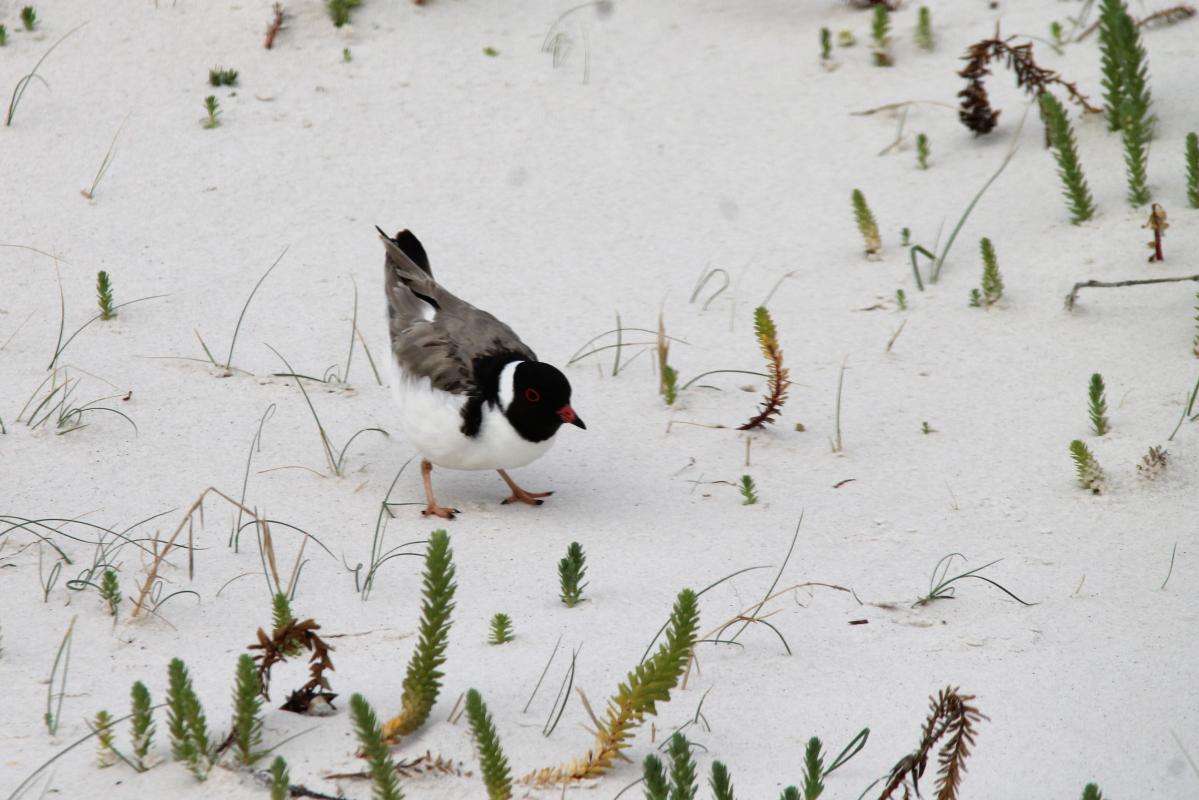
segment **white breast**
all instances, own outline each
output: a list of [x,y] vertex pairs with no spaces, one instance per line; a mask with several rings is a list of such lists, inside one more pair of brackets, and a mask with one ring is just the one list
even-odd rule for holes
[[433,388],[430,379],[405,375],[393,358],[389,358],[392,392],[399,409],[399,424],[406,437],[426,459],[438,466],[466,470],[509,469],[527,465],[551,449],[555,437],[536,443],[525,440],[513,428],[497,405],[485,404],[479,433],[474,437],[466,437],[461,431],[463,420],[460,412],[467,398]]

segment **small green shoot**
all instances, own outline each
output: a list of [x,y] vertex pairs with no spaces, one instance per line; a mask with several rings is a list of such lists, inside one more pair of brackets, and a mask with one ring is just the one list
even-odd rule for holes
[[512,796],[512,783],[509,763],[503,752],[498,735],[489,712],[479,692],[471,688],[466,694],[465,709],[471,734],[479,754],[482,777],[489,800],[509,800]]
[[893,65],[894,61],[890,51],[890,9],[885,2],[874,5],[871,29],[871,37],[874,44],[872,55],[875,66],[885,67]]
[[979,298],[983,307],[989,308],[998,302],[1003,296],[1004,284],[1000,273],[994,248],[989,238],[983,237],[980,242],[980,249],[983,262],[983,268]]
[[213,95],[210,95],[205,98],[204,105],[208,116],[202,120],[202,126],[206,129],[212,129],[217,127],[221,124],[219,118],[221,112],[217,98]]
[[965,561],[965,556],[959,553],[952,553],[939,560],[934,568],[930,582],[928,594],[919,598],[913,603],[913,607],[925,606],[936,600],[951,599],[956,598],[956,582],[967,579],[975,579],[983,581],[999,589],[1023,606],[1034,605],[1024,601],[999,583],[979,574],[981,572],[999,562],[999,559],[951,577],[947,574],[955,558]]
[[671,783],[665,767],[660,758],[655,754],[651,753],[646,756],[643,762],[642,780],[645,790],[644,794],[646,800],[670,800]]
[[373,783],[372,797],[376,800],[403,800],[404,796],[399,785],[395,763],[392,759],[382,731],[372,708],[361,694],[354,693],[351,698],[351,718],[362,752],[368,763],[369,773]]
[[928,159],[930,155],[930,149],[928,137],[923,133],[919,133],[916,138],[917,165],[920,170],[928,170]]
[[1101,374],[1095,373],[1091,376],[1088,388],[1088,408],[1092,429],[1097,436],[1104,436],[1110,429],[1110,425],[1106,416],[1107,408],[1105,384]]
[[271,781],[270,786],[271,800],[286,800],[290,795],[290,778],[286,761],[280,756],[276,756],[270,768]]
[[49,56],[63,41],[81,28],[85,22],[66,33],[47,49],[40,59],[36,62],[32,70],[17,81],[10,99],[10,103],[5,118],[5,126],[11,126],[17,109],[24,94],[29,85],[36,79],[48,87],[48,83],[38,75],[38,70]]
[[105,603],[111,616],[117,617],[121,598],[119,579],[115,570],[110,567],[104,570],[99,588],[100,596]]
[[352,62],[353,58],[350,50],[348,47],[344,47],[342,53],[342,58],[344,63],[348,63]]
[[487,46],[482,51],[485,56],[492,57],[496,57],[499,55],[499,51],[493,47]]
[[822,781],[824,772],[821,740],[817,737],[811,737],[806,745],[804,757],[803,794],[803,800],[816,800],[823,792],[825,787]]
[[132,749],[134,765],[140,771],[145,771],[152,765],[150,749],[155,731],[151,698],[149,691],[141,681],[136,681],[131,688],[132,722]]
[[819,38],[821,55],[821,59],[824,63],[830,61],[832,56],[832,35],[830,30],[826,27],[821,27],[819,34]]
[[117,315],[113,302],[113,295],[111,279],[106,271],[102,270],[98,272],[96,286],[98,303],[100,310],[100,319],[105,321],[114,319]]
[[1075,464],[1077,481],[1080,487],[1086,489],[1094,494],[1101,494],[1105,488],[1105,475],[1097,460],[1086,445],[1080,440],[1073,440],[1070,445],[1071,456]]
[[1199,357],[1199,291],[1197,291],[1195,297],[1196,305],[1194,309],[1196,313],[1194,320],[1196,325],[1196,332],[1192,340],[1192,353],[1197,357]]
[[982,296],[980,291],[977,287],[970,290],[969,301],[969,306],[977,308],[982,306]]
[[46,705],[46,710],[43,717],[47,729],[51,736],[57,735],[58,727],[61,720],[62,706],[66,696],[66,684],[69,668],[73,629],[76,618],[72,618],[57,650],[48,682]]
[[1058,173],[1063,185],[1063,191],[1071,211],[1071,222],[1076,225],[1092,218],[1095,212],[1095,205],[1078,157],[1075,135],[1064,107],[1050,92],[1043,92],[1040,97],[1040,108],[1048,129],[1049,138],[1058,167]]
[[896,301],[899,311],[906,311],[908,308],[905,291],[901,288],[896,290]]
[[568,607],[572,608],[582,600],[583,592],[587,585],[583,580],[586,574],[586,560],[585,553],[581,544],[573,541],[568,547],[566,556],[559,561],[558,570],[560,585],[560,600]]
[[1049,30],[1052,41],[1057,49],[1061,50],[1066,44],[1063,26],[1060,21],[1055,20],[1050,23]]
[[1188,132],[1185,142],[1186,190],[1188,205],[1192,208],[1199,208],[1199,136],[1194,132]]
[[759,499],[754,481],[750,475],[746,474],[741,477],[739,485],[739,489],[743,499],[743,505],[752,505],[757,503]]
[[215,750],[210,742],[205,715],[194,689],[186,667],[180,659],[174,658],[170,663],[168,671],[168,728],[173,759],[184,762],[198,780],[205,780],[213,765]]
[[267,754],[259,749],[262,743],[263,720],[261,712],[263,700],[261,693],[262,688],[257,665],[253,657],[243,652],[239,657],[236,670],[236,678],[233,698],[232,737],[232,750],[238,762],[246,766],[251,766]]
[[490,624],[490,631],[488,641],[490,645],[500,645],[513,641],[514,635],[509,615],[498,611],[492,618]]
[[1103,796],[1097,785],[1093,783],[1085,785],[1082,795],[1082,800],[1103,800]]
[[937,431],[931,427],[928,421],[923,421],[921,426],[921,430],[922,434],[927,435]]
[[709,781],[713,800],[735,800],[734,788],[731,781],[731,777],[727,768],[722,762],[714,760],[711,765],[711,771]]
[[393,743],[419,729],[428,718],[440,692],[442,673],[456,591],[455,571],[449,537],[443,528],[432,533],[426,550],[419,640],[409,661],[403,687],[400,713],[384,726],[383,735],[389,742]]
[[935,38],[932,30],[931,13],[927,6],[920,6],[918,10],[917,24],[915,37],[918,48],[928,51],[932,51],[935,46]]
[[326,7],[330,17],[334,25],[339,28],[351,23],[351,12],[360,6],[362,0],[326,0]]
[[237,70],[215,67],[209,70],[208,76],[209,84],[214,87],[227,86],[236,86],[239,74]]
[[0,23],[0,47],[6,46],[7,42],[7,27]]
[[114,749],[114,735],[112,730],[113,718],[106,710],[99,710],[90,725],[97,735],[97,766],[101,768],[109,767],[117,763],[118,757]]
[[20,18],[23,26],[26,31],[33,31],[36,27],[38,23],[37,15],[35,9],[31,6],[23,6],[20,12]]
[[[863,193],[859,189],[854,189],[851,196],[855,220],[859,231],[864,241],[866,256],[870,259],[878,259],[881,247],[881,240],[878,227],[873,214],[867,203]],[[876,6],[876,8],[886,8],[883,6]]]
[[846,48],[856,46],[857,42],[856,38],[852,31],[848,30],[842,30],[838,32],[837,39],[837,43],[839,47]]
[[668,745],[668,753],[670,757],[670,775],[672,788],[670,796],[671,800],[695,800],[697,792],[697,767],[691,752],[690,744],[683,734],[676,732],[671,738]]

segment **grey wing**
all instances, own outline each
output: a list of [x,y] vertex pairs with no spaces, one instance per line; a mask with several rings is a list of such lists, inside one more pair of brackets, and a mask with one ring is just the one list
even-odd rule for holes
[[389,325],[392,354],[405,374],[430,378],[433,387],[456,394],[474,394],[477,390],[474,378],[475,365],[482,359],[499,354],[512,353],[523,359],[536,361],[536,357],[511,328],[486,312],[452,295],[387,239],[388,248],[386,267],[386,287],[389,309]]

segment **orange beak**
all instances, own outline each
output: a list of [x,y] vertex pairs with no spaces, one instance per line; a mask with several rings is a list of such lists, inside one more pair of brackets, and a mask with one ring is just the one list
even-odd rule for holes
[[563,423],[572,424],[582,429],[586,429],[586,426],[570,405],[566,405],[557,412]]

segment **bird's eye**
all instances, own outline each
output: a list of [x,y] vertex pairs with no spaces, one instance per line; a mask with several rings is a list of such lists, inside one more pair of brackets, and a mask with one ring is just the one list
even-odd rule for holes
[[532,403],[536,403],[541,399],[538,390],[531,388],[527,388],[524,393],[526,400]]

